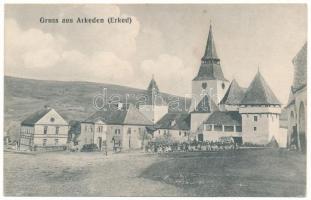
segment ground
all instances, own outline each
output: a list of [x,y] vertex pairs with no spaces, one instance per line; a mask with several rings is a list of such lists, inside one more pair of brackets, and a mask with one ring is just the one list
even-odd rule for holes
[[305,196],[306,180],[306,170],[305,155],[280,149],[249,149],[236,151],[220,152],[202,152],[172,153],[159,155],[149,154],[143,154],[138,152],[115,154],[105,156],[101,153],[80,153],[58,152],[29,155],[4,152],[4,195],[9,196]]

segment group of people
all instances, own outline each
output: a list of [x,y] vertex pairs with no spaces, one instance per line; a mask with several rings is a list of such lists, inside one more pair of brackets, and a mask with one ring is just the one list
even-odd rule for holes
[[193,141],[195,142],[188,142],[167,144],[155,142],[149,142],[145,147],[145,152],[154,153],[175,152],[180,152],[199,151],[218,151],[231,150],[235,150],[239,148],[239,144],[235,143],[232,141],[209,141],[199,142]]

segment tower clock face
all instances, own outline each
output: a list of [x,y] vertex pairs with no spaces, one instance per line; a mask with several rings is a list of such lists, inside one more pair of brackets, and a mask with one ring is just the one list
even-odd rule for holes
[[202,88],[205,89],[207,88],[207,83],[205,82],[202,83]]

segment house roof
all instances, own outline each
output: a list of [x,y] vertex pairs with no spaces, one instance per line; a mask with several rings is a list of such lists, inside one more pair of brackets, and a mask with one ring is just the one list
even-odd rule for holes
[[36,123],[49,112],[53,109],[51,108],[45,108],[43,109],[42,109],[34,113],[29,116],[24,120],[21,123],[21,125],[28,126],[32,126]]
[[152,125],[153,123],[149,120],[141,113],[139,111],[134,105],[129,105],[129,107],[128,108],[122,107],[121,109],[117,109],[114,107],[108,108],[104,110],[98,111],[82,122],[90,123],[94,123],[100,120],[105,123],[107,124],[124,125]]
[[240,104],[245,105],[279,105],[281,104],[277,98],[264,79],[259,71],[258,72],[245,93],[244,97],[242,100]]
[[235,125],[237,126],[241,126],[241,120],[242,122],[241,116],[238,111],[216,111],[210,115],[207,120],[204,121],[205,124],[211,124],[220,125],[231,126]]
[[191,112],[194,113],[210,113],[214,111],[218,110],[218,108],[215,102],[207,95],[206,94],[198,104],[194,111]]
[[212,26],[210,26],[205,52],[201,60],[201,63],[199,71],[197,75],[193,80],[195,81],[200,80],[222,80],[227,81],[224,77],[220,64],[220,59],[219,59],[217,54],[214,40],[212,30]]
[[294,79],[292,87],[292,89],[294,93],[305,86],[306,86],[307,82],[307,41],[304,45],[293,59],[292,62],[295,67],[294,74]]
[[162,117],[156,124],[155,126],[157,129],[161,129],[180,130],[190,130],[190,114],[188,113],[168,113]]
[[233,79],[230,85],[223,98],[220,102],[220,104],[235,105],[241,104],[240,103],[243,98],[245,92],[243,88],[241,88],[235,79]]

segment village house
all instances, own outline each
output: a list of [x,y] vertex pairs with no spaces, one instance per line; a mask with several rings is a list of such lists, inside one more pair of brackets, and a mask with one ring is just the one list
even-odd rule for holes
[[156,124],[155,126],[156,130],[153,133],[153,138],[156,140],[166,139],[172,142],[180,142],[178,143],[190,141],[189,140],[190,134],[190,117],[189,113],[168,113],[162,117]]
[[292,62],[295,68],[294,73],[294,78],[290,93],[289,99],[286,108],[288,116],[288,133],[287,146],[290,148],[298,149],[303,152],[306,152],[307,142],[306,128],[307,104],[307,44],[306,42],[298,53],[294,58]]
[[87,144],[96,144],[100,151],[106,148],[108,150],[112,150],[116,147],[119,147],[124,150],[133,149],[138,149],[142,148],[147,141],[148,135],[146,127],[154,124],[148,119],[133,105],[120,104],[114,107],[112,106],[96,112],[88,118],[81,122],[81,132],[78,138],[78,143],[81,148]]
[[69,126],[67,122],[55,109],[47,107],[34,113],[28,117],[21,123],[20,134],[20,150],[41,150],[45,151],[52,150],[64,150],[66,147],[68,138],[68,134]]

